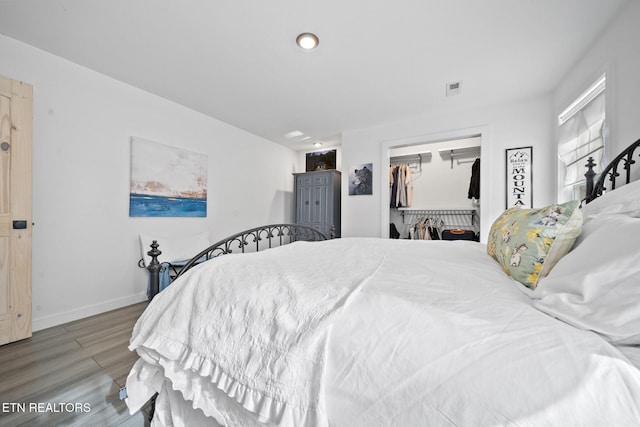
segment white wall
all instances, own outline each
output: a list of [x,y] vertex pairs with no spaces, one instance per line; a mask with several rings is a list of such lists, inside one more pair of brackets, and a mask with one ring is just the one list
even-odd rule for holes
[[[36,330],[146,299],[146,272],[135,265],[140,257],[138,233],[169,235],[209,230],[213,241],[239,230],[263,224],[290,221],[293,180],[291,174],[297,166],[297,155],[292,151],[246,132],[14,40],[0,35],[0,75],[27,82],[34,86],[33,193],[33,325]],[[209,163],[208,194],[208,216],[204,218],[129,218],[130,136],[138,137],[207,154]]]
[[514,147],[533,146],[533,186],[534,206],[542,206],[554,202],[556,175],[554,132],[552,125],[552,98],[550,93],[532,98],[485,108],[453,113],[432,115],[356,131],[343,132],[342,139],[343,144],[342,157],[343,166],[372,162],[374,166],[374,194],[370,196],[349,196],[343,191],[342,198],[342,233],[343,237],[358,236],[388,236],[388,209],[385,205],[388,192],[388,163],[384,164],[384,159],[391,147],[466,137],[480,134],[482,138],[481,159],[481,240],[485,241],[492,221],[505,209],[505,149]]
[[609,136],[606,151],[607,161],[632,143],[640,138],[640,26],[640,2],[635,0],[628,3],[592,46],[559,83],[554,95],[555,117],[596,80],[603,72],[607,72],[607,120],[609,127]]

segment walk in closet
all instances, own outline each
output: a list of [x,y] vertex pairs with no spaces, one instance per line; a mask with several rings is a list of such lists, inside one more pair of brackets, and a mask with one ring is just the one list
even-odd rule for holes
[[479,240],[480,226],[480,137],[475,137],[448,141],[435,142],[390,149],[389,184],[390,238],[410,239]]

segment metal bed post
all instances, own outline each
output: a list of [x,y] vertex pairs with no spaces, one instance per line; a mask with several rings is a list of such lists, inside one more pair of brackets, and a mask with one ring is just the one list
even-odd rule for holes
[[159,246],[156,240],[153,240],[151,244],[151,250],[146,253],[151,257],[151,261],[147,267],[149,273],[150,289],[149,300],[153,299],[153,297],[159,293],[159,274],[161,267],[161,265],[158,260],[158,256],[162,253],[158,248]]
[[586,203],[589,203],[593,198],[594,178],[595,180],[596,172],[593,170],[596,165],[594,161],[593,157],[589,157],[586,166],[588,171],[584,175],[586,178]]

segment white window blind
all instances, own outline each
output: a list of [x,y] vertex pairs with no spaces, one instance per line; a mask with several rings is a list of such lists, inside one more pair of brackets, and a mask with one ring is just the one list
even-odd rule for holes
[[603,75],[586,91],[559,115],[558,152],[562,165],[560,177],[564,176],[564,193],[570,192],[572,198],[580,198],[578,187],[584,186],[585,165],[588,157],[593,157],[597,165],[595,172],[599,172],[603,158],[606,128],[605,102],[606,76]]

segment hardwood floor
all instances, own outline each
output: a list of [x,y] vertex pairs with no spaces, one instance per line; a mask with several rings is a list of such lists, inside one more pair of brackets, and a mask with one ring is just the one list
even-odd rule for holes
[[125,403],[118,398],[119,389],[125,385],[127,374],[138,356],[127,349],[133,326],[148,303],[145,302],[36,332],[28,339],[0,346],[0,426],[118,426],[135,427],[147,425],[145,413],[130,415]]

